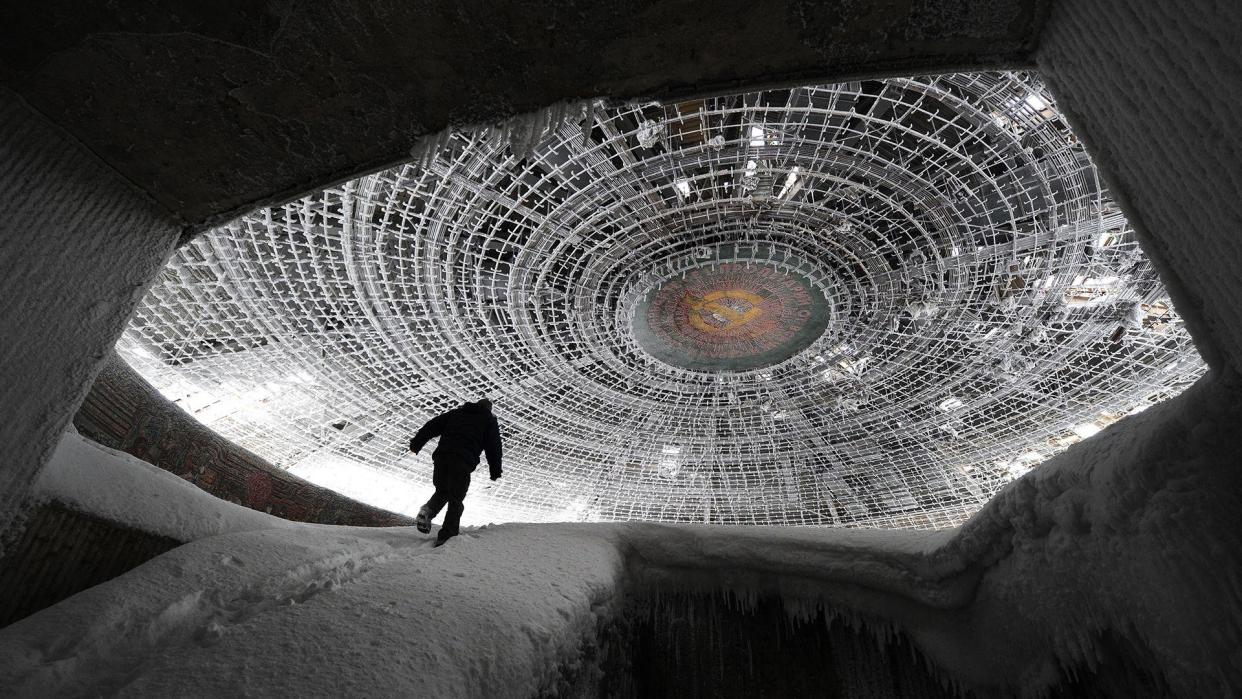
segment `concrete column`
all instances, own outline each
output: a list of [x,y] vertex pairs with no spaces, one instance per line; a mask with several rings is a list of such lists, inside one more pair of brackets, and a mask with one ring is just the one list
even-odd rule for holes
[[1185,0],[1177,2],[1133,2],[1129,0],[1061,0],[1055,4],[1044,27],[1036,57],[1041,72],[1127,214],[1192,333],[1201,352],[1210,365],[1242,367],[1242,161],[1242,4],[1209,0]]
[[167,214],[6,89],[0,88],[0,371],[0,404],[5,418],[0,422],[0,533],[6,529],[88,389],[138,301],[165,262],[182,228]]

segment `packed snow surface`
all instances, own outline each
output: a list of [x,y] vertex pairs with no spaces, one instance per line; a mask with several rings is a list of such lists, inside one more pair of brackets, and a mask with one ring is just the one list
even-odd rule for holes
[[1008,486],[973,519],[955,531],[925,532],[649,524],[513,524],[469,530],[440,548],[411,528],[374,529],[303,525],[237,532],[199,539],[0,631],[0,685],[16,696],[340,696],[529,697],[582,667],[598,626],[634,603],[666,593],[727,594],[742,601],[778,595],[789,614],[807,619],[820,609],[860,624],[880,636],[899,630],[956,685],[993,694],[1041,696],[1071,675],[1111,664],[1119,648],[1181,696],[1235,696],[1242,685],[1240,606],[1242,511],[1236,454],[1242,451],[1242,399],[1233,378],[1210,376],[1183,395],[1119,422]]
[[[742,557],[767,570],[734,571],[741,579],[755,574],[813,578],[825,559],[816,553],[831,537],[827,531],[756,529],[735,537],[722,527],[569,524],[563,525],[506,525],[467,532],[440,548],[411,528],[378,529],[317,526],[247,532],[204,539],[178,548],[122,576],[0,631],[0,683],[18,696],[86,696],[120,694],[131,696],[334,696],[529,697],[552,684],[559,668],[576,665],[580,648],[612,609],[627,562],[624,550],[637,545],[648,565],[660,568],[702,555],[702,563]],[[851,547],[861,551],[891,539],[892,534],[853,533]],[[858,572],[864,577],[890,576],[889,564],[876,560]]]

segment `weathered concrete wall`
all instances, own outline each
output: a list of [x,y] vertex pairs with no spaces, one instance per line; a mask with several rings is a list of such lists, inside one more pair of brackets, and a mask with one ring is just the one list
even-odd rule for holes
[[45,463],[135,306],[170,253],[181,231],[165,213],[30,109],[14,94],[0,87],[0,202],[4,202],[0,225],[0,421],[0,532],[16,511],[40,467]]
[[1205,1],[1136,3],[1125,0],[1065,1],[1057,2],[1046,24],[1037,55],[1039,68],[1115,194],[1120,197],[1128,217],[1160,272],[1205,359],[1216,367],[1225,359],[1237,370],[1242,367],[1242,171],[1242,35],[1242,4]]

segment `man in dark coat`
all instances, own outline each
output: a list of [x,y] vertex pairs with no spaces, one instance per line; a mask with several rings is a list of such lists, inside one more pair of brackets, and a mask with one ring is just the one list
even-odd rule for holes
[[432,521],[447,502],[448,508],[446,516],[437,537],[437,546],[458,533],[463,504],[470,482],[470,475],[478,465],[480,453],[486,452],[491,478],[494,482],[501,477],[501,439],[497,420],[492,413],[490,400],[484,399],[473,403],[467,403],[441,414],[427,422],[410,442],[410,450],[417,454],[430,439],[439,437],[439,442],[433,454],[433,481],[435,492],[426,504],[421,507],[416,519],[416,528],[423,533],[429,533]]

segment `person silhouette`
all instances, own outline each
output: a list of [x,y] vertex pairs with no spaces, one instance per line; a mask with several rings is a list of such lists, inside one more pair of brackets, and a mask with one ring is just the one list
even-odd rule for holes
[[429,440],[438,437],[439,441],[432,455],[434,495],[420,508],[415,521],[416,529],[422,533],[429,533],[434,518],[447,503],[448,509],[437,537],[436,547],[458,534],[471,474],[478,465],[480,453],[486,453],[491,480],[496,481],[502,476],[502,447],[498,422],[492,411],[492,402],[485,398],[476,402],[467,402],[429,420],[410,441],[410,450],[417,454]]

